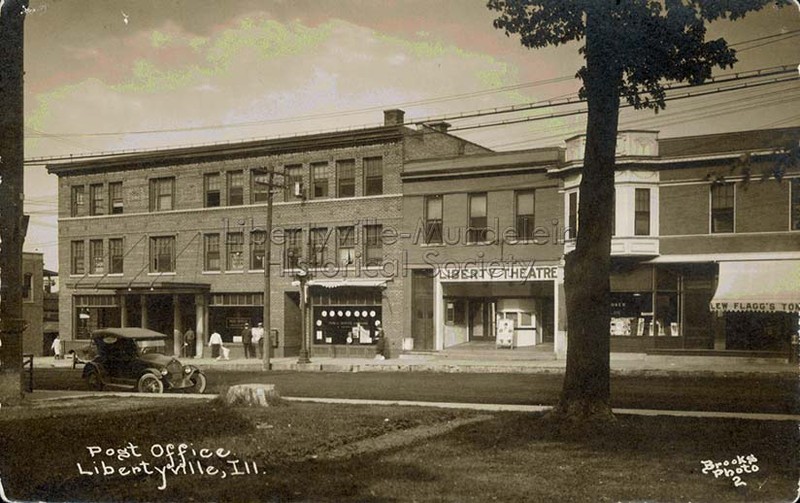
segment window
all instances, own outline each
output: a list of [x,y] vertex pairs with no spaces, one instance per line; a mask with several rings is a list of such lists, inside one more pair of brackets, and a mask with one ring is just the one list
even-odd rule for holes
[[791,179],[791,230],[800,230],[800,178]]
[[442,244],[443,203],[443,197],[440,195],[434,195],[425,197],[425,244]]
[[231,271],[244,270],[244,234],[240,232],[226,234],[226,255],[227,257],[226,270]]
[[109,274],[123,274],[123,269],[124,257],[123,240],[122,238],[113,238],[109,240]]
[[299,262],[302,256],[302,229],[286,229],[285,231],[284,264],[286,269],[295,269],[299,267]]
[[104,263],[104,259],[103,240],[90,240],[89,245],[90,245],[89,254],[90,262],[89,266],[90,270],[89,269],[90,274],[104,274],[105,270]]
[[175,177],[167,177],[163,178],[150,179],[150,211],[168,211],[174,209]]
[[232,171],[227,173],[228,204],[230,206],[244,205],[244,176],[243,171]]
[[33,277],[32,273],[25,273],[23,277],[22,290],[22,296],[23,300],[28,301],[33,301]]
[[485,242],[487,238],[487,226],[488,222],[487,215],[487,193],[469,194],[469,225],[467,233],[467,239],[469,243],[476,243]]
[[364,184],[364,195],[368,196],[373,195],[379,195],[383,194],[383,159],[380,157],[376,157],[372,158],[364,158],[364,175],[365,179]]
[[365,264],[367,267],[372,266],[381,266],[383,261],[382,236],[382,225],[370,225],[364,227],[366,236],[365,243]]
[[729,233],[734,231],[734,210],[735,186],[731,183],[724,183],[711,186],[711,233]]
[[311,267],[319,268],[325,266],[326,260],[326,242],[328,237],[327,228],[316,228],[311,229],[310,240],[310,251]]
[[339,261],[339,265],[346,267],[355,263],[355,233],[353,225],[346,227],[341,227],[337,228],[337,246]]
[[150,237],[150,273],[166,273],[175,271],[175,236],[163,236],[161,237]]
[[351,159],[352,160],[346,160],[336,161],[337,183],[337,197],[355,197],[355,161]]
[[221,177],[219,173],[208,173],[204,175],[204,187],[205,201],[204,203],[205,207],[219,207],[221,204]]
[[516,192],[516,239],[528,241],[534,239],[534,206],[535,196],[533,190],[526,190]]
[[267,235],[265,231],[253,231],[250,235],[250,247],[251,251],[250,268],[254,270],[264,270],[265,266],[266,252],[266,245]]
[[[254,169],[250,171],[251,177],[251,204],[268,203],[269,194],[272,189],[267,183],[259,183],[259,177],[265,178],[269,179],[269,175]],[[280,180],[280,177],[273,177],[273,181],[277,184]]]
[[75,274],[77,275],[85,273],[85,246],[83,241],[71,241],[71,274]]
[[77,186],[71,186],[71,207],[70,216],[75,217],[83,215],[84,211],[84,203],[85,191],[84,186],[81,185]]
[[635,204],[634,227],[634,235],[639,236],[650,236],[650,189],[644,188],[637,188],[635,191]]
[[578,213],[579,206],[578,203],[578,192],[572,192],[568,194],[568,220],[567,239],[575,239],[577,235],[579,218]]
[[295,185],[298,183],[302,185],[303,181],[303,166],[299,164],[294,165],[289,165],[285,166],[285,175],[284,179],[285,181],[284,198],[286,202],[296,199]]
[[90,187],[90,215],[103,215],[105,212],[104,198],[103,189],[104,189],[103,184],[91,184]]
[[204,234],[204,271],[220,271],[221,267],[220,260],[220,234]]
[[124,209],[123,194],[123,186],[122,182],[111,182],[109,185],[109,214],[122,214]]
[[313,197],[316,198],[324,198],[328,197],[328,162],[323,162],[319,163],[311,163],[311,170]]

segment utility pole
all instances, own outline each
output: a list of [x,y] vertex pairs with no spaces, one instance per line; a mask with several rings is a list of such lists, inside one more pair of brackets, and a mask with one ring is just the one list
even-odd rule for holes
[[[262,370],[267,371],[271,369],[272,336],[271,321],[271,265],[272,267],[271,255],[273,216],[273,200],[274,196],[273,189],[277,187],[283,188],[283,184],[275,184],[274,179],[276,172],[271,167],[264,170],[254,170],[254,183],[261,185],[266,186],[267,190],[266,234],[265,239],[263,310],[262,316],[265,333],[261,341],[263,358],[262,365]],[[276,173],[280,176],[283,173]]]
[[22,397],[22,334],[25,328],[22,312],[22,250],[26,228],[23,213],[24,180],[23,175],[24,150],[23,87],[23,50],[25,13],[28,7],[28,0],[7,0],[0,2],[0,337],[2,344],[0,351],[0,405],[17,402]]

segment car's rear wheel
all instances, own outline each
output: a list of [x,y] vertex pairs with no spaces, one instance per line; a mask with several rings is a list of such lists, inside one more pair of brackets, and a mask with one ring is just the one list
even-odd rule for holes
[[148,373],[141,376],[137,384],[137,391],[144,393],[163,393],[164,389],[163,383],[159,377],[153,374]]
[[86,380],[88,387],[92,390],[99,391],[103,389],[104,385],[102,380],[97,369],[92,369],[87,372],[86,376]]
[[193,385],[193,386],[185,388],[185,392],[190,393],[196,393],[201,394],[205,391],[207,384],[207,380],[205,375],[200,372],[196,372],[190,379]]

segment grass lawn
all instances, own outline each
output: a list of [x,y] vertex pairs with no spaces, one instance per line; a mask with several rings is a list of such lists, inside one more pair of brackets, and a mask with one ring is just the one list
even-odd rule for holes
[[[1,411],[0,416],[0,477],[9,499],[56,501],[488,501],[793,501],[797,487],[800,440],[796,423],[622,416],[615,430],[578,439],[561,435],[533,414],[471,412],[404,407],[349,406],[296,403],[264,409],[227,408],[214,402],[97,399]],[[739,488],[731,477],[702,473],[704,459],[719,462],[753,454],[757,472],[742,474]],[[174,473],[164,471],[171,445],[185,442],[188,449],[182,459],[172,447],[173,459],[188,461]],[[142,461],[153,474],[131,473]],[[103,448],[92,457],[87,447]],[[103,470],[113,470],[114,475],[103,476]]]

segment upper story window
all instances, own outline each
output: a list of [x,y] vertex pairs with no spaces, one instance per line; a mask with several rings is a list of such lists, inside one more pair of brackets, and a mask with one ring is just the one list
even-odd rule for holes
[[90,274],[102,274],[105,272],[104,249],[104,244],[102,239],[98,240],[89,240],[89,269]]
[[109,240],[109,274],[123,274],[123,269],[124,257],[123,240],[122,238],[113,238]]
[[480,243],[486,241],[488,232],[487,201],[487,193],[476,193],[469,195],[469,222],[467,234],[467,239],[468,243]]
[[324,267],[327,259],[327,246],[328,233],[326,228],[312,228],[310,235],[310,266],[316,268]]
[[302,229],[285,229],[284,264],[284,268],[289,269],[295,269],[299,267],[299,262],[302,255]]
[[381,266],[383,260],[382,225],[370,225],[364,227],[365,231],[365,264],[367,267],[372,266]]
[[346,267],[355,263],[355,231],[353,226],[348,226],[346,227],[337,227],[337,250],[339,261],[339,265]]
[[731,183],[724,183],[712,185],[710,190],[711,206],[711,233],[730,233],[734,231],[735,184]]
[[635,188],[635,195],[634,228],[634,235],[639,236],[649,236],[651,232],[650,224],[651,218],[650,189],[646,188]]
[[85,195],[85,190],[83,185],[71,186],[71,197],[70,216],[75,217],[84,215]]
[[244,205],[244,175],[243,171],[232,171],[227,173],[228,205],[233,206]]
[[[259,183],[258,179],[259,173],[255,170],[250,170],[251,186],[251,204],[267,203],[268,201],[270,191],[272,188],[265,183]],[[276,184],[280,181],[280,177],[273,177]]]
[[150,237],[150,273],[166,273],[175,272],[175,264],[176,260],[175,247],[175,236]]
[[578,215],[579,206],[578,197],[578,192],[576,191],[568,194],[568,218],[567,239],[575,239],[577,235],[579,218]]
[[790,210],[791,214],[791,230],[800,230],[800,178],[791,179],[791,204]]
[[227,257],[226,270],[233,271],[244,270],[244,234],[240,232],[228,233],[226,236],[226,253]]
[[328,197],[328,163],[326,162],[311,163],[312,195],[313,193],[313,198],[324,198]]
[[219,207],[221,204],[221,175],[218,173],[206,173],[204,176],[204,207]]
[[122,214],[124,210],[123,191],[123,182],[112,182],[108,184],[109,190],[109,214]]
[[251,252],[250,265],[250,269],[257,270],[264,270],[266,259],[266,247],[267,235],[265,231],[252,231],[250,235],[250,248]]
[[23,277],[22,290],[22,297],[24,301],[34,301],[33,288],[33,273],[25,273]]
[[150,180],[150,211],[168,211],[174,209],[175,187],[175,177],[164,177]]
[[81,275],[85,273],[85,246],[84,241],[71,241],[71,274],[77,275]]
[[284,195],[284,200],[288,202],[293,200],[297,197],[296,184],[300,184],[300,188],[302,191],[303,177],[303,166],[300,164],[296,164],[292,165],[286,165],[284,169],[285,174],[284,179],[285,184]]
[[204,234],[204,271],[220,271],[221,267],[220,256],[220,235],[215,233],[216,234]]
[[515,221],[516,239],[526,241],[534,239],[534,210],[535,194],[533,190],[516,191],[515,212],[516,210]]
[[105,213],[104,192],[104,187],[102,183],[100,184],[94,184],[90,185],[90,215],[102,215]]
[[380,157],[373,157],[371,158],[365,158],[363,162],[364,166],[364,195],[367,196],[383,194],[383,159]]
[[425,196],[425,244],[441,244],[443,236],[443,199],[442,195]]
[[355,162],[352,158],[348,160],[340,160],[336,161],[337,182],[337,197],[355,197]]

